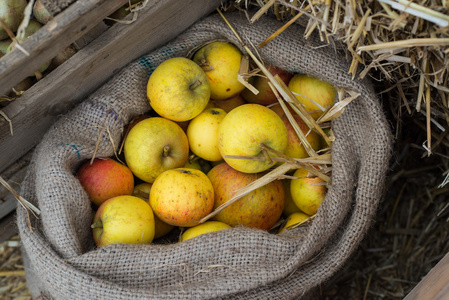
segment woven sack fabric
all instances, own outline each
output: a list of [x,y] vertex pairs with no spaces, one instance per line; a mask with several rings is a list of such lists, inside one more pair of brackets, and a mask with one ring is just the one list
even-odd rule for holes
[[[265,231],[241,227],[200,236],[182,243],[138,245],[111,245],[98,249],[94,245],[91,232],[92,212],[90,201],[74,174],[81,162],[91,158],[97,146],[96,158],[112,156],[119,145],[126,124],[133,118],[150,110],[146,94],[146,86],[150,73],[164,60],[177,56],[188,56],[191,50],[212,40],[223,39],[239,45],[234,35],[219,15],[213,14],[199,21],[166,45],[131,63],[74,109],[61,117],[47,133],[36,149],[22,188],[22,196],[39,207],[42,214],[37,218],[19,207],[17,221],[23,245],[28,284],[33,296],[42,294],[55,299],[288,299],[306,298],[341,267],[354,251],[364,237],[376,213],[382,195],[392,147],[392,139],[389,127],[375,93],[369,81],[353,80],[348,73],[349,65],[336,46],[324,44],[316,37],[304,38],[304,29],[299,25],[293,25],[259,51],[263,61],[295,73],[299,72],[318,77],[334,85],[360,94],[332,124],[336,139],[332,147],[332,181],[325,199],[310,226],[289,230],[283,235],[276,235]],[[279,21],[266,16],[251,25],[242,12],[232,12],[225,15],[247,43],[257,45],[280,27]]]

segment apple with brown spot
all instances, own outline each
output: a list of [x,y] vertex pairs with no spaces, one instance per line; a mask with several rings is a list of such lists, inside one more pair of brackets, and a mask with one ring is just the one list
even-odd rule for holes
[[157,216],[164,222],[174,226],[187,227],[191,227],[197,225],[201,219],[211,212],[214,204],[214,190],[212,184],[209,179],[202,171],[188,168],[177,168],[163,172],[157,177],[152,186],[150,192],[150,205]]

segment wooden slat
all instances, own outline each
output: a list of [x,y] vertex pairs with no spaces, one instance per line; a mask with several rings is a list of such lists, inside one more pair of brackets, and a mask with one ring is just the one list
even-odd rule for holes
[[444,300],[449,299],[449,252],[438,263],[415,287],[403,300]]
[[221,0],[202,0],[168,1],[157,0],[149,2],[145,9],[141,11],[137,20],[130,25],[116,24],[95,40],[83,48],[68,61],[50,73],[19,98],[3,109],[12,122],[15,135],[10,135],[9,124],[0,118],[0,173],[10,164],[27,152],[40,141],[43,135],[59,116],[94,91],[121,68],[128,63],[169,41],[183,31],[197,20],[215,10],[220,4]]
[[63,49],[81,37],[101,22],[107,16],[129,1],[127,0],[79,0],[54,18],[34,34],[21,44],[24,49],[29,52],[29,56],[17,48],[6,55],[0,62],[0,95],[4,94],[18,83],[36,70],[45,63],[54,57]]
[[0,220],[0,243],[10,238],[14,235],[18,233],[18,231],[15,220],[15,211],[9,214],[5,217],[1,219]]

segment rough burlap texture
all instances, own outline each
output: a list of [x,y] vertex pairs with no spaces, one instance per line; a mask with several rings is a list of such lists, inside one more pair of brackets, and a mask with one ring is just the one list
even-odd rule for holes
[[[342,266],[364,237],[376,213],[383,190],[390,156],[392,140],[387,122],[372,86],[366,81],[352,80],[347,62],[333,46],[321,43],[315,36],[304,40],[303,28],[298,25],[292,26],[259,51],[263,60],[293,72],[302,72],[325,80],[336,86],[360,93],[360,97],[352,102],[341,116],[332,123],[336,139],[333,145],[333,166],[332,181],[326,197],[313,221],[308,227],[294,229],[283,235],[276,235],[261,230],[241,228],[207,234],[182,243],[163,245],[112,245],[96,250],[91,235],[92,210],[89,199],[73,173],[81,162],[92,157],[99,138],[97,157],[113,156],[114,150],[118,148],[125,123],[150,109],[146,96],[146,84],[150,74],[162,61],[175,56],[186,56],[191,49],[215,39],[226,39],[239,44],[221,17],[215,14],[198,22],[168,44],[130,64],[76,108],[62,117],[48,132],[36,149],[22,189],[24,197],[38,206],[42,212],[38,219],[30,215],[33,231],[29,229],[25,209],[18,208],[18,225],[25,255],[28,285],[34,296],[42,294],[55,299],[142,299],[146,298],[207,299],[300,299],[327,280]],[[268,16],[251,25],[243,13],[235,12],[226,15],[242,37],[257,45],[282,25]]]

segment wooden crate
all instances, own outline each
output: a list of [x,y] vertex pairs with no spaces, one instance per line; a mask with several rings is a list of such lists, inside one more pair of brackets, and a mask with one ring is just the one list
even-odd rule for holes
[[[120,70],[125,65],[168,42],[199,19],[209,14],[219,7],[222,1],[218,0],[158,1],[160,0],[149,1],[139,13],[136,21],[130,24],[117,23],[106,30],[91,42],[85,46],[66,62],[51,72],[3,110],[12,123],[13,134],[11,134],[10,123],[0,116],[0,175],[4,175],[8,168],[13,168],[18,161],[27,159],[27,155],[39,142],[48,129],[61,115],[78,104]],[[3,94],[45,62],[67,46],[83,37],[86,33],[103,24],[103,19],[129,0],[78,0],[46,25],[32,38],[23,43],[23,47],[30,52],[29,58],[16,48],[0,65],[0,94]],[[17,204],[13,196],[0,186],[0,219],[8,217],[10,212],[14,210]],[[24,173],[23,167],[14,174],[9,174],[3,179],[15,181],[18,188]],[[0,236],[7,238],[7,233]]]

